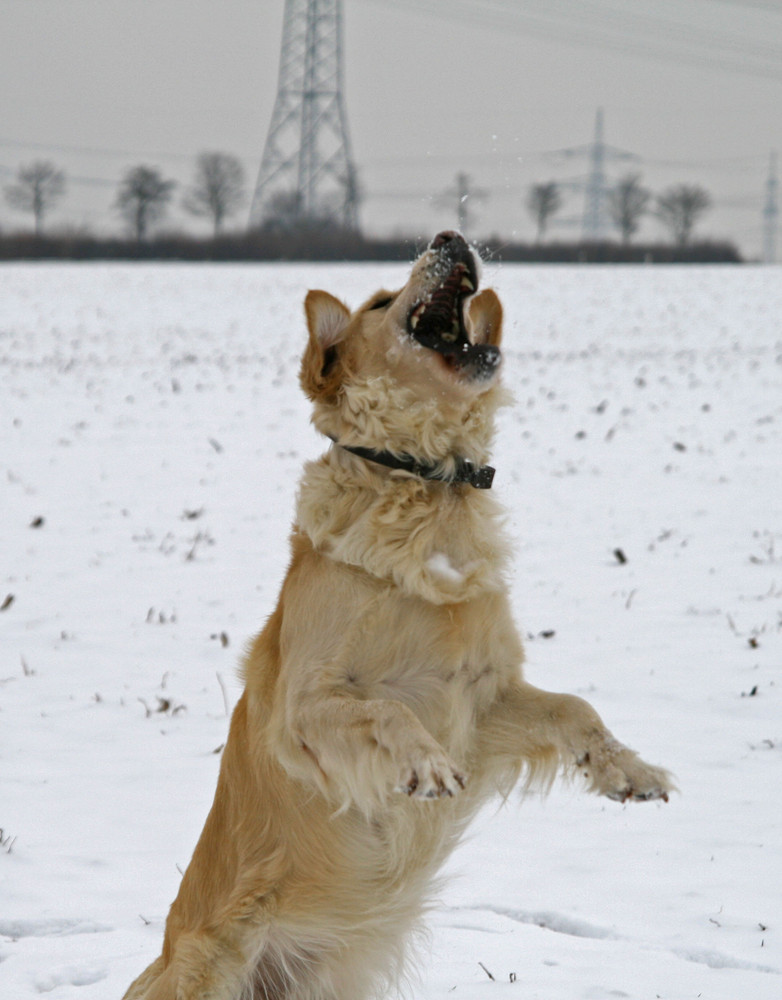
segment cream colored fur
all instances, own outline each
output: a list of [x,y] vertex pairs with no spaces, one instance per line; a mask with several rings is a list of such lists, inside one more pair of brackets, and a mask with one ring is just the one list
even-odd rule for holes
[[[470,819],[487,797],[508,792],[520,775],[546,786],[560,769],[584,771],[589,789],[619,800],[667,797],[670,777],[615,741],[591,706],[577,697],[540,691],[522,680],[522,646],[512,620],[503,575],[508,550],[501,529],[502,514],[492,494],[464,485],[434,482],[368,462],[335,445],[303,471],[291,544],[291,561],[276,608],[244,661],[245,690],[233,716],[213,806],[168,918],[162,954],[125,993],[128,1000],[357,1000],[380,995],[404,974],[407,944],[422,915],[435,875]],[[442,282],[448,263],[433,249],[420,258],[401,293],[379,293],[353,313],[325,292],[310,292],[306,304],[310,338],[302,365],[302,384],[313,401],[315,426],[341,442],[409,454],[452,472],[456,456],[483,464],[489,456],[494,411],[503,399],[496,378],[476,380],[449,369],[438,354],[415,343],[405,330],[406,315]],[[492,291],[473,298],[469,324],[473,343],[500,343],[501,309]]]

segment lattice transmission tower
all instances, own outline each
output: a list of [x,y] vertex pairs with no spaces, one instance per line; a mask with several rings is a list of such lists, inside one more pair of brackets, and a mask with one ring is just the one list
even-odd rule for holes
[[551,155],[562,157],[587,157],[589,166],[587,176],[571,181],[564,182],[562,186],[584,190],[584,205],[581,223],[583,241],[599,241],[606,238],[611,228],[608,210],[608,204],[611,187],[607,174],[607,162],[612,161],[639,161],[639,157],[632,153],[606,144],[604,138],[604,118],[602,109],[598,109],[595,121],[594,140],[588,144],[554,151]]
[[277,94],[250,213],[250,228],[266,224],[291,229],[313,226],[335,226],[350,230],[358,229],[358,196],[356,174],[351,155],[343,88],[342,0],[286,0],[285,5]]
[[763,210],[763,249],[762,258],[764,263],[776,263],[776,247],[779,210],[777,199],[778,182],[777,176],[776,153],[772,152],[770,158],[769,171],[766,183],[766,195]]

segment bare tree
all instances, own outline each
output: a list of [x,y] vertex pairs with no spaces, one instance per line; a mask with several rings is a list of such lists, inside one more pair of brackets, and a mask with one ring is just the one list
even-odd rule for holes
[[183,204],[187,211],[194,215],[209,217],[213,224],[216,238],[224,221],[238,209],[245,199],[244,170],[238,158],[229,154],[217,152],[203,152],[197,158],[195,181],[185,196]]
[[540,242],[544,237],[549,220],[560,209],[562,200],[559,187],[555,182],[551,181],[546,183],[535,184],[530,189],[527,201],[527,207],[536,224],[536,242]]
[[689,240],[696,223],[705,210],[711,206],[711,197],[705,189],[697,185],[680,184],[669,188],[657,197],[656,215],[671,233],[677,245],[684,246]]
[[614,188],[609,192],[608,204],[613,224],[620,230],[623,243],[627,244],[638,230],[642,216],[647,212],[651,194],[649,190],[642,186],[640,174],[628,174],[620,180]]
[[115,205],[129,223],[138,243],[146,239],[150,225],[162,217],[171,198],[176,183],[171,180],[164,180],[157,169],[145,166],[138,166],[127,171],[121,183]]
[[33,213],[36,237],[41,234],[45,216],[65,192],[65,174],[49,161],[36,161],[19,168],[16,177],[16,182],[6,187],[5,196],[9,204],[17,210]]

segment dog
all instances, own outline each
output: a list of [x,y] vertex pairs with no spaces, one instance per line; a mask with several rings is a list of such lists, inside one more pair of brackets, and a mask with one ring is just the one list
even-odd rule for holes
[[434,878],[477,809],[493,795],[507,795],[519,779],[545,789],[560,770],[584,773],[587,788],[617,801],[668,799],[672,778],[617,741],[586,700],[539,689],[523,681],[523,647],[512,619],[504,574],[508,549],[501,530],[502,512],[490,491],[493,469],[487,465],[496,408],[505,400],[500,383],[502,307],[494,290],[478,291],[478,259],[458,232],[439,233],[415,263],[401,291],[378,291],[354,312],[326,291],[309,291],[304,304],[309,335],[300,370],[300,384],[314,405],[313,424],[332,442],[326,454],[303,468],[292,535],[290,564],[276,607],[243,663],[244,691],[233,714],[213,805],[168,917],[162,953],[128,989],[124,1000],[356,1000],[381,995],[405,974],[407,942],[420,921]]

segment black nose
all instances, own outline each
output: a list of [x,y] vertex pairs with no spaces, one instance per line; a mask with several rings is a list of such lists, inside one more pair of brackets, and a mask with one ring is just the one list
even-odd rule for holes
[[436,235],[431,242],[430,247],[433,249],[439,249],[450,242],[465,243],[462,237],[457,231],[446,230]]

